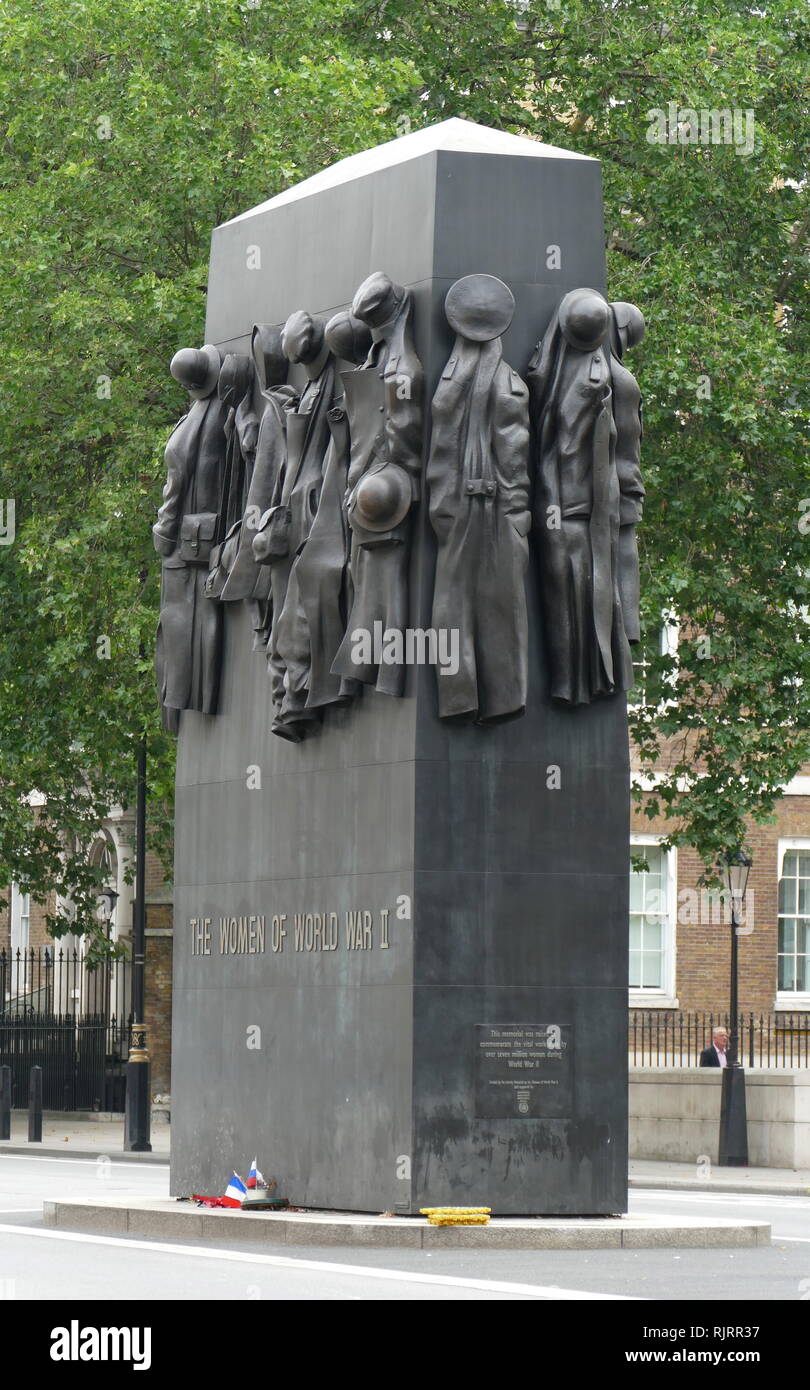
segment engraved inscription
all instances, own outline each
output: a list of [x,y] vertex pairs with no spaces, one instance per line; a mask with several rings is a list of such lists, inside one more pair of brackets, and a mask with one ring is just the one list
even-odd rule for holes
[[[210,916],[189,918],[190,954],[195,957],[218,955],[225,956],[265,954],[267,950],[280,955],[287,949],[301,954],[326,953],[340,950],[352,952],[390,949],[392,943],[390,933],[392,911],[386,907],[375,912],[364,908],[345,910],[342,915],[335,911],[300,913],[277,912],[269,916],[271,930],[267,931],[267,914],[220,915],[214,928]],[[396,918],[403,916],[397,908]]]
[[573,1025],[554,1023],[544,1024],[476,1024],[476,1054],[475,1113],[478,1118],[505,1119],[534,1118],[568,1118],[573,1112]]

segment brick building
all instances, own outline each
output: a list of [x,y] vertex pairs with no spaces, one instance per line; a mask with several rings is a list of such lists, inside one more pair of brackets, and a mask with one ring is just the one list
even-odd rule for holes
[[[631,849],[645,858],[649,873],[631,873],[630,1005],[637,1008],[725,1013],[729,998],[729,917],[726,905],[697,886],[703,865],[695,852],[685,848],[663,851],[657,846],[667,833],[666,821],[647,820],[641,807],[635,807],[631,823]],[[749,826],[747,846],[752,858],[739,949],[739,1000],[742,1013],[810,1013],[810,764],[792,780],[775,809],[774,824]]]

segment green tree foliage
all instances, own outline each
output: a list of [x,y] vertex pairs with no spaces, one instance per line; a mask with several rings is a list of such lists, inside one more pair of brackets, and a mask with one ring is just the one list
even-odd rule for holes
[[[806,613],[810,591],[810,492],[808,460],[810,303],[808,268],[810,241],[810,9],[787,0],[753,6],[728,0],[518,0],[514,5],[374,0],[350,22],[366,56],[380,51],[383,22],[391,37],[381,42],[420,67],[425,120],[458,113],[600,158],[604,183],[610,296],[639,303],[648,321],[647,338],[628,361],[643,386],[645,423],[643,462],[648,498],[640,539],[647,667],[643,702],[631,716],[631,731],[643,764],[662,778],[644,801],[649,816],[668,815],[672,842],[695,844],[709,867],[724,848],[745,841],[744,818],[767,819],[781,788],[810,755],[810,647]],[[677,658],[660,650],[662,613],[681,624]],[[726,110],[738,121],[729,131],[703,115]],[[659,111],[667,123],[665,144],[650,139],[660,129]],[[701,124],[720,140],[704,142]]]
[[[160,574],[149,535],[164,475],[161,446],[187,401],[166,372],[176,348],[201,341],[210,229],[230,216],[349,153],[391,136],[390,99],[413,87],[414,73],[389,55],[359,57],[334,33],[341,6],[308,0],[306,5],[158,0],[8,2],[0,11],[0,301],[3,371],[0,393],[0,496],[16,501],[16,540],[0,553],[0,865],[42,897],[53,887],[74,903],[74,914],[57,911],[51,926],[94,931],[98,872],[87,864],[87,845],[110,803],[132,800],[135,745],[144,730],[149,735],[152,815],[171,800],[173,749],[158,729],[151,658]],[[25,800],[32,788],[47,796],[47,816]]]
[[[201,341],[210,228],[349,153],[454,114],[597,156],[603,166],[610,294],[643,306],[649,335],[631,359],[644,391],[647,506],[641,534],[645,620],[651,646],[645,704],[633,716],[634,741],[651,767],[665,738],[666,774],[648,805],[670,815],[674,839],[695,843],[707,860],[742,836],[744,815],[767,816],[780,787],[810,754],[810,676],[805,616],[810,526],[800,526],[808,480],[808,10],[784,0],[752,8],[727,0],[517,0],[312,0],[294,5],[287,0],[58,0],[6,0],[0,12],[0,497],[16,499],[16,538],[0,555],[0,864],[40,895],[53,886],[76,902],[77,926],[92,931],[96,881],[85,860],[88,840],[107,806],[132,799],[135,742],[149,734],[152,808],[170,807],[173,749],[159,732],[150,667],[159,578],[149,533],[161,489],[166,428],[185,405],[165,366],[176,348]],[[737,143],[702,142],[687,112],[738,111]],[[681,620],[679,672],[654,644],[662,611]],[[676,143],[653,143],[654,109],[664,112]],[[33,787],[47,796],[47,819],[24,799]],[[745,148],[747,111],[754,113],[754,148]],[[74,851],[59,861],[61,831]]]

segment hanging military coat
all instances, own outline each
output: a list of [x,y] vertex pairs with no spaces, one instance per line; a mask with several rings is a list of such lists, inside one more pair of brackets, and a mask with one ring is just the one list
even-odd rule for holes
[[274,702],[278,708],[273,730],[279,735],[296,739],[305,725],[317,718],[314,711],[307,709],[310,662],[310,641],[306,613],[298,584],[296,561],[306,545],[318,510],[323,482],[325,458],[331,438],[327,414],[333,403],[335,380],[334,358],[330,355],[318,377],[306,384],[296,408],[287,410],[287,461],[281,503],[290,509],[289,554],[272,566],[273,619],[268,650],[268,659]]
[[[156,547],[163,556],[161,602],[156,644],[156,667],[160,702],[165,711],[192,709],[209,714],[216,713],[221,666],[222,610],[204,596],[211,550],[216,542],[224,477],[226,441],[224,427],[227,409],[214,393],[207,398],[195,401],[170,436],[165,452],[168,474],[158,519],[153,529]],[[164,726],[176,730],[178,718],[170,713],[164,716]]]
[[[270,571],[268,566],[259,564],[253,553],[253,541],[262,517],[280,495],[286,464],[286,435],[287,409],[295,407],[297,396],[292,386],[282,385],[262,393],[263,412],[261,416],[253,469],[240,534],[238,552],[222,594],[223,601],[247,599],[265,606],[270,594]],[[265,627],[266,617],[255,613],[254,629],[259,630]]]
[[552,698],[576,705],[632,686],[632,660],[624,627],[619,589],[618,554],[620,492],[615,457],[616,428],[613,419],[609,350],[605,345],[582,351],[566,342],[556,313],[527,373],[536,437],[534,521],[533,533],[538,557]]
[[529,500],[529,439],[528,390],[520,378],[502,359],[500,338],[478,344],[458,335],[433,399],[431,446],[427,470],[429,516],[438,544],[432,616],[433,629],[458,633],[458,671],[437,670],[439,717],[496,721],[523,714],[526,702],[528,662],[528,622],[525,583],[528,562]]
[[220,376],[219,393],[222,401],[228,408],[225,424],[226,447],[219,543],[212,558],[212,565],[206,585],[206,596],[215,601],[234,601],[237,596],[233,591],[226,597],[227,582],[239,550],[243,517],[248,489],[253,470],[259,423],[252,401],[252,394],[254,377],[252,359],[244,354],[231,354],[225,357]]
[[351,592],[349,571],[350,531],[344,506],[349,458],[349,432],[345,408],[339,403],[327,411],[331,440],[325,459],[323,481],[317,512],[307,540],[295,563],[294,572],[305,617],[309,644],[309,660],[307,709],[317,709],[332,703],[349,701],[358,689],[357,682],[332,673],[332,664],[344,635]]
[[253,367],[251,358],[245,354],[232,354],[225,357],[220,378],[220,394],[228,410],[225,425],[226,441],[226,473],[224,483],[223,516],[223,535],[242,519],[250,479],[253,470],[258,431],[258,418],[252,404]]
[[252,461],[248,455],[249,471],[245,504],[236,557],[222,592],[223,601],[246,600],[250,603],[255,636],[254,646],[264,648],[269,630],[267,623],[267,602],[270,591],[270,574],[268,566],[259,564],[253,553],[253,543],[261,518],[280,496],[286,460],[286,408],[294,408],[298,399],[295,389],[286,383],[289,364],[283,352],[281,330],[275,325],[258,324],[253,327],[251,349],[258,394],[255,412],[258,426]]
[[639,610],[640,594],[639,563],[636,526],[641,519],[645,494],[640,467],[640,446],[642,434],[641,393],[635,377],[622,363],[620,337],[615,332],[610,362],[614,420],[616,428],[615,458],[620,494],[618,554],[619,590],[624,628],[630,645],[637,644],[640,639],[640,619]]
[[[364,367],[342,374],[350,436],[350,460],[348,474],[350,524],[352,531],[350,568],[353,593],[346,631],[331,670],[338,675],[372,685],[382,694],[403,695],[406,670],[403,662],[392,662],[358,661],[354,633],[374,634],[376,625],[405,634],[409,613],[408,569],[412,503],[419,499],[421,465],[423,370],[414,347],[412,333],[413,297],[408,291],[393,323],[374,331],[374,344]],[[403,471],[409,482],[408,506],[401,520],[383,530],[365,529],[351,510],[351,498],[365,478],[385,469],[390,464]]]

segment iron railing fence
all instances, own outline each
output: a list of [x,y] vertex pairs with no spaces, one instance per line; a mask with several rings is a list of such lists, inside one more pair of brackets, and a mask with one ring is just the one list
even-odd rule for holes
[[130,1044],[131,965],[121,959],[90,968],[79,951],[44,947],[12,952],[0,949],[0,1063],[11,1066],[13,1105],[26,1107],[31,1066],[42,1067],[44,1109],[124,1111],[125,1066]]
[[[698,1065],[701,1051],[711,1044],[713,1027],[722,1026],[729,1030],[729,1013],[688,1012],[631,1009],[629,1023],[629,1055],[631,1065],[647,1067],[685,1067]],[[738,1060],[744,1067],[790,1069],[810,1066],[810,1013],[747,1013],[738,1015]]]

